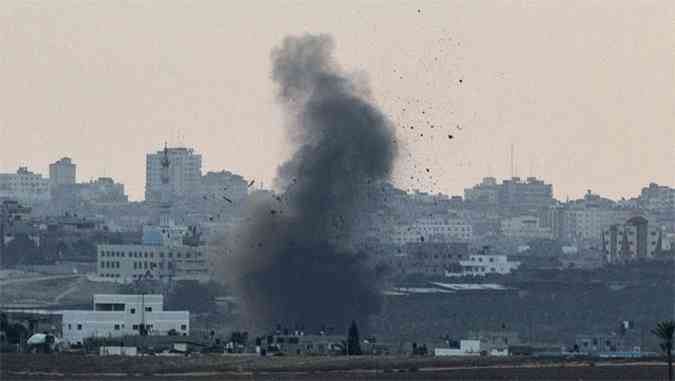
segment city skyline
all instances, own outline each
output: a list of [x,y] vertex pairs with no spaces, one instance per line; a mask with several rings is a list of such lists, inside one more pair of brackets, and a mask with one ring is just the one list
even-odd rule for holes
[[346,70],[364,78],[367,71],[373,98],[395,125],[402,152],[395,165],[394,180],[400,188],[457,195],[489,174],[500,179],[511,176],[510,147],[514,146],[519,177],[533,175],[553,184],[556,199],[579,198],[589,189],[614,199],[634,195],[651,182],[674,186],[675,118],[671,108],[675,93],[672,4],[657,1],[639,2],[616,2],[611,9],[600,3],[580,3],[564,7],[550,3],[455,3],[389,4],[386,12],[380,12],[382,3],[356,3],[350,7],[296,3],[266,5],[265,12],[258,12],[259,3],[239,6],[234,14],[225,3],[208,2],[193,6],[170,1],[157,8],[149,3],[93,5],[7,2],[0,14],[3,43],[14,53],[0,63],[1,101],[7,106],[0,117],[0,172],[14,172],[20,165],[46,175],[49,164],[67,155],[78,164],[79,182],[107,175],[125,184],[131,199],[142,200],[145,183],[145,154],[161,149],[165,142],[193,147],[204,156],[203,171],[228,169],[271,187],[277,166],[289,156],[290,146],[281,126],[285,119],[274,99],[275,89],[270,79],[269,52],[285,34],[325,32],[336,37],[336,54]]
[[[553,199],[562,202],[584,199],[588,195],[598,196],[604,198],[608,198],[616,202],[624,200],[628,201],[638,198],[646,189],[650,189],[654,186],[658,187],[673,188],[671,184],[658,183],[651,181],[638,187],[638,191],[634,194],[625,194],[615,198],[597,192],[591,189],[587,189],[577,197],[571,197],[561,198],[556,196],[555,185],[545,178],[532,175],[520,176],[517,172],[512,175],[501,177],[490,174],[483,175],[478,182],[465,185],[461,193],[453,194],[441,192],[431,193],[423,189],[400,189],[410,194],[418,192],[434,195],[444,195],[448,197],[461,197],[467,201],[467,191],[473,191],[485,185],[500,185],[507,182],[513,182],[523,184],[538,183],[551,188]],[[69,156],[65,156],[48,165],[50,173],[43,173],[26,166],[20,166],[14,170],[6,172],[0,172],[0,175],[11,175],[17,173],[27,173],[43,180],[47,184],[59,186],[63,175],[51,176],[54,166],[66,162],[68,166],[72,166],[71,172],[67,176],[72,178],[65,183],[80,184],[92,184],[103,179],[112,183],[118,179],[112,174],[85,179],[80,178],[77,174],[79,170],[78,163]],[[246,179],[242,174],[232,172],[227,168],[204,170],[201,166],[202,155],[192,147],[182,146],[164,146],[171,152],[180,152],[184,155],[193,155],[198,158],[198,165],[188,171],[200,171],[201,177],[191,186],[197,190],[208,176],[226,173]],[[148,184],[148,177],[145,178],[144,189],[145,196],[138,199],[130,199],[127,201],[153,201],[158,195],[148,198],[148,192],[156,192],[156,159],[162,155],[165,150],[159,150],[155,152],[147,152],[145,162],[148,173],[153,172],[152,184]],[[174,170],[180,172],[185,170],[182,163],[186,158],[180,158],[181,165]],[[273,189],[260,182],[255,187],[261,189]],[[250,179],[249,187],[256,182],[256,179]],[[119,183],[122,189],[127,186],[123,183]],[[185,176],[179,173],[179,177]],[[179,187],[185,186],[176,184]]]

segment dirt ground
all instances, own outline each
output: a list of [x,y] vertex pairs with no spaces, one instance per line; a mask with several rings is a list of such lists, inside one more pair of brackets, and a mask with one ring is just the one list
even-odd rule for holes
[[563,362],[551,360],[478,358],[474,359],[425,357],[421,358],[399,357],[282,357],[224,356],[215,355],[186,357],[107,357],[66,354],[48,355],[2,354],[0,361],[2,380],[150,380],[375,380],[442,380],[450,379],[473,380],[658,380],[667,378],[666,364],[659,360],[638,362],[618,361],[597,361],[581,360]]
[[0,286],[0,305],[11,305],[18,304],[36,307],[46,307],[59,304],[91,304],[94,293],[116,293],[118,285],[110,282],[94,282],[87,280],[85,276],[38,276],[30,278],[8,280]]

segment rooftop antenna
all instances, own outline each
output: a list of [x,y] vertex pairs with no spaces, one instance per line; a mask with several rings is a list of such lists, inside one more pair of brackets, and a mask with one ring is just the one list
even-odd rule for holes
[[181,131],[179,127],[177,130],[178,142],[178,146],[183,147],[185,146],[184,138],[184,134]]
[[510,156],[511,170],[510,172],[512,179],[515,175],[515,170],[514,151],[514,147],[513,142],[510,147]]

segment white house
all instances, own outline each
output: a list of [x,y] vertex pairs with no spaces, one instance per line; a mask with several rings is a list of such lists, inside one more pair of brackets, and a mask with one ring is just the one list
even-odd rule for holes
[[189,311],[163,311],[163,295],[93,295],[93,310],[63,310],[62,326],[63,340],[70,344],[82,343],[85,338],[96,337],[117,337],[139,335],[143,326],[147,328],[148,335],[167,335],[171,332],[180,335],[189,335]]
[[462,269],[462,275],[466,275],[483,276],[489,274],[509,274],[520,266],[520,262],[516,261],[509,261],[507,255],[484,255],[471,255],[468,260],[459,261]]
[[472,226],[467,221],[460,217],[455,215],[447,217],[430,217],[418,219],[412,225],[399,225],[394,227],[391,236],[391,242],[400,245],[412,242],[467,242],[473,238]]

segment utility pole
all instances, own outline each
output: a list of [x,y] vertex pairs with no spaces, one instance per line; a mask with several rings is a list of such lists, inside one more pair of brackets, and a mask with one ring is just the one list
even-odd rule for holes
[[7,219],[7,206],[3,201],[0,205],[0,266],[1,268],[5,260],[5,227]]
[[514,167],[514,146],[512,142],[510,149],[510,155],[511,173],[511,177],[513,177],[515,176]]
[[5,209],[4,204],[0,204],[0,266],[1,268],[5,258],[4,242],[5,240]]

